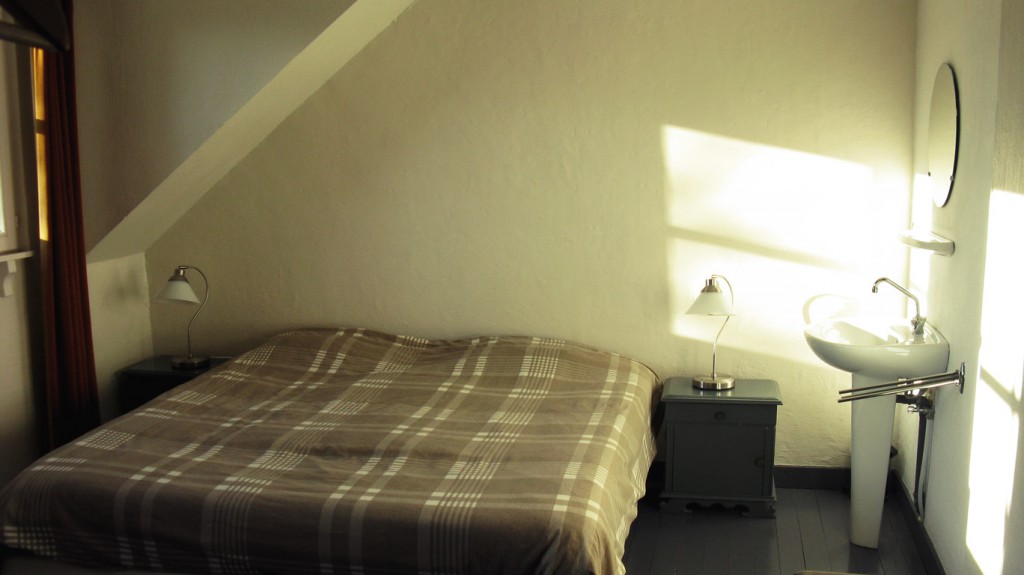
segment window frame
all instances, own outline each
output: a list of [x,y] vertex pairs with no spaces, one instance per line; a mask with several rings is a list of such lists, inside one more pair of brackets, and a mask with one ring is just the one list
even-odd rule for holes
[[32,94],[31,53],[29,48],[8,42],[0,42],[0,204],[4,230],[0,235],[0,253],[30,250],[31,225],[30,200],[35,198],[35,145]]

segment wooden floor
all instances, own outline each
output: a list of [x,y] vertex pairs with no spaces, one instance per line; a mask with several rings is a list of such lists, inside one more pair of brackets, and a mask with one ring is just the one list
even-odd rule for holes
[[626,544],[625,563],[628,575],[790,575],[803,569],[886,575],[928,575],[898,504],[891,495],[886,501],[879,548],[871,550],[850,544],[848,538],[849,498],[840,491],[793,489],[779,489],[776,516],[773,520],[742,517],[735,509],[699,509],[690,513],[672,513],[659,511],[655,497],[643,500]]

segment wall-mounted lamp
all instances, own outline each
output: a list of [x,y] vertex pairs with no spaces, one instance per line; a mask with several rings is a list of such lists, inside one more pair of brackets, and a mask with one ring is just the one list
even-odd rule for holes
[[[716,368],[717,343],[718,339],[730,317],[735,315],[733,308],[734,300],[734,293],[730,281],[723,276],[713,274],[709,279],[705,280],[705,284],[697,298],[686,312],[687,315],[699,315],[724,316],[725,320],[715,337],[713,348],[711,375],[700,375],[693,378],[693,386],[702,389],[722,390],[733,389],[735,382],[735,378],[731,376],[717,373]],[[728,286],[730,294],[727,299],[718,284],[717,279],[723,279]]]
[[[172,367],[176,369],[195,369],[208,366],[210,361],[208,356],[193,356],[191,342],[191,332],[192,324],[205,305],[209,297],[209,284],[206,276],[198,267],[186,265],[182,265],[177,267],[165,286],[154,298],[159,301],[180,302],[193,304],[200,303],[199,307],[189,322],[187,330],[187,356],[176,356],[171,358]],[[189,269],[196,270],[204,280],[205,295],[201,303],[184,272]]]

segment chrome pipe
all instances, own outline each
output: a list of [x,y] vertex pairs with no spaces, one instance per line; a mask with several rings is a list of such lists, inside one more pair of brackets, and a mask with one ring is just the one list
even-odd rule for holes
[[959,370],[951,372],[932,375],[911,379],[901,379],[894,381],[870,386],[866,386],[841,390],[837,393],[843,394],[850,393],[857,393],[869,390],[894,387],[895,386],[903,386],[920,383],[928,383],[953,378],[958,378],[963,379],[965,374],[965,365],[962,363]]
[[959,384],[959,379],[950,379],[924,384],[872,391],[867,393],[850,395],[839,399],[838,402],[840,403],[870,398],[903,393],[913,390],[928,389],[953,384]]
[[892,382],[852,389],[840,390],[840,394],[849,394],[838,399],[839,403],[908,392],[914,390],[935,388],[950,385],[956,385],[962,395],[965,377],[965,364],[961,363],[959,370],[942,374],[938,374],[915,379],[903,379]]

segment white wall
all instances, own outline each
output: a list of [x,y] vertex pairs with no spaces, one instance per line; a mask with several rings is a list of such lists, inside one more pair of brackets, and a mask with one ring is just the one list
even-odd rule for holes
[[[957,179],[949,205],[940,209],[931,205],[924,194],[915,193],[915,220],[929,222],[937,233],[956,240],[956,252],[951,258],[915,257],[911,267],[916,289],[927,294],[931,320],[951,340],[951,368],[966,362],[968,378],[964,395],[946,389],[938,394],[926,494],[925,525],[947,573],[1011,574],[1024,571],[1020,530],[1024,517],[1020,504],[1024,488],[1020,418],[1024,355],[1016,331],[1024,317],[1024,308],[1019,302],[1019,249],[1024,242],[1020,224],[1024,217],[1024,179],[1020,165],[1024,119],[1020,96],[1024,81],[1020,68],[1024,53],[1019,33],[1024,23],[1024,4],[1019,0],[987,1],[925,0],[919,6],[917,65],[917,117],[915,165],[919,174],[926,171],[927,116],[934,73],[942,62],[951,62],[958,76],[961,108],[961,145]],[[913,425],[903,425],[900,440],[910,449]],[[902,468],[905,484],[913,484],[913,460]]]
[[[288,326],[356,324],[425,336],[457,336],[488,332],[527,332],[566,337],[632,354],[667,375],[707,369],[708,343],[717,326],[679,315],[705,273],[726,273],[737,287],[741,316],[730,323],[720,344],[720,367],[744,377],[776,377],[783,387],[778,453],[781,464],[837,466],[848,464],[848,411],[834,402],[847,377],[816,362],[799,336],[801,303],[812,294],[836,290],[862,295],[879,274],[905,280],[907,252],[889,239],[908,223],[907,193],[912,172],[924,172],[924,148],[928,100],[938,63],[952,61],[960,79],[963,129],[959,178],[950,205],[940,210],[917,200],[914,219],[957,241],[957,253],[949,260],[914,253],[909,278],[933,322],[952,342],[951,366],[968,363],[967,393],[939,392],[929,472],[925,525],[948,573],[1014,573],[1024,570],[1019,534],[1024,526],[1024,448],[1020,442],[1021,348],[1008,328],[1024,320],[1015,292],[1022,182],[1021,39],[1024,11],[1021,0],[887,2],[650,2],[638,7],[616,3],[420,1],[247,159],[146,255],[153,292],[179,262],[201,265],[214,282],[214,298],[196,327],[197,346],[212,353],[235,353]],[[187,314],[154,309],[155,346],[159,352],[178,352]],[[900,475],[911,486],[917,416],[897,415]],[[108,328],[97,355],[116,354],[117,330]],[[129,279],[144,264],[132,257],[124,263]],[[102,204],[105,191],[93,189],[92,199]],[[116,279],[121,263],[105,270]],[[120,106],[142,105],[122,97]]]
[[[841,290],[866,295],[877,276],[904,277],[906,251],[894,238],[907,224],[913,117],[915,3],[874,0],[824,4],[816,0],[788,2],[485,2],[434,0],[416,3],[267,139],[146,254],[153,292],[179,262],[202,266],[215,289],[209,305],[193,328],[194,346],[205,352],[235,354],[284,329],[304,325],[358,325],[429,337],[454,337],[487,333],[526,333],[562,337],[625,353],[648,363],[664,376],[708,370],[715,323],[681,315],[707,273],[725,273],[736,287],[740,316],[729,323],[719,346],[719,368],[739,376],[779,379],[785,404],[780,412],[778,460],[787,465],[848,466],[849,408],[835,402],[849,378],[815,360],[801,337],[803,301],[817,293]],[[188,313],[153,307],[154,345],[159,352],[179,352]],[[884,304],[901,309],[904,303],[893,295]]]
[[[968,508],[968,532],[992,517],[1002,540],[991,554],[1005,553],[1001,559],[1003,573],[1024,572],[1024,463],[1024,400],[1024,346],[1015,334],[1024,320],[1024,304],[1020,297],[1021,273],[1019,249],[1024,243],[1024,161],[1024,98],[1024,70],[1021,65],[1024,60],[1024,1],[1004,0],[1002,8],[1000,59],[999,103],[996,120],[995,162],[992,193],[989,202],[989,240],[986,257],[985,300],[982,323],[983,343],[979,364],[982,373],[975,408],[971,471],[972,514]],[[968,537],[971,553],[984,554],[978,542],[987,542],[988,533],[980,528]],[[994,422],[995,426],[986,429],[976,424]],[[989,501],[982,498],[986,493],[994,496]],[[991,484],[985,484],[984,478],[992,478]]]
[[83,188],[90,200],[85,206],[87,249],[92,247],[319,33],[351,4],[353,0],[303,0],[297,3],[274,0],[237,0],[212,2],[208,0],[79,0],[74,7],[74,23]]
[[150,301],[147,274],[144,254],[89,264],[88,271],[94,353],[102,416],[105,421],[119,414],[116,404],[116,372],[120,369],[153,355],[153,346],[149,310]]
[[[84,0],[75,3],[74,20],[81,165],[87,247],[92,247],[188,156],[229,119],[304,47],[352,4],[351,0],[309,0],[300,4],[263,0],[234,0],[230,2],[137,0]],[[153,354],[145,257],[140,253],[88,265],[97,373],[104,418],[116,415],[114,392],[115,371]]]
[[34,267],[33,262],[22,260],[17,263],[19,270],[10,280],[14,294],[0,298],[0,358],[2,378],[0,382],[0,415],[0,453],[4,454],[0,459],[0,487],[39,455],[38,422],[33,382],[33,356],[30,344],[33,340],[30,318],[30,298],[28,277]]

